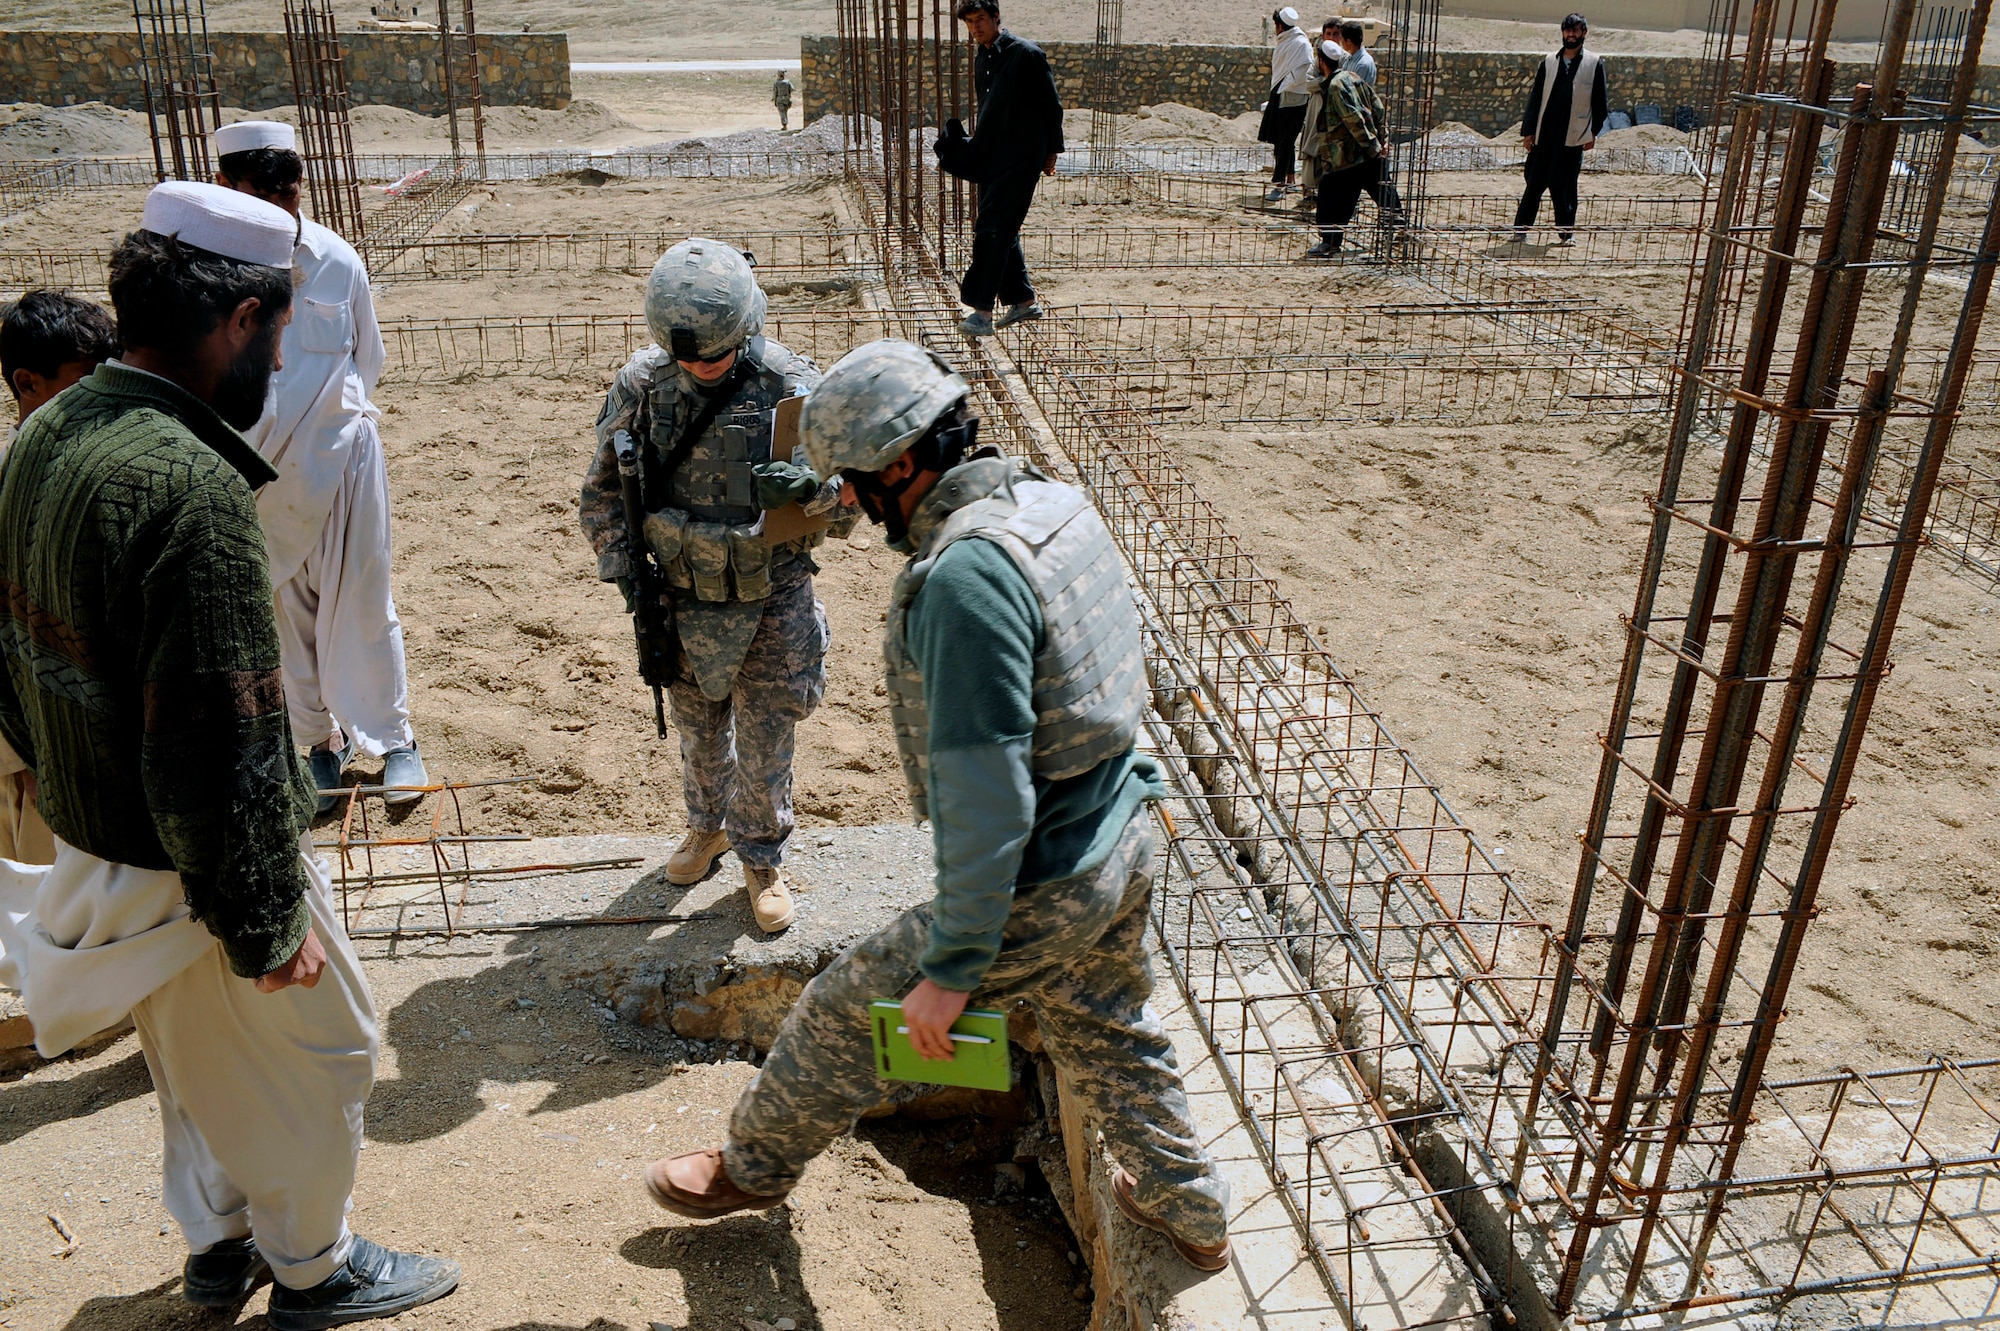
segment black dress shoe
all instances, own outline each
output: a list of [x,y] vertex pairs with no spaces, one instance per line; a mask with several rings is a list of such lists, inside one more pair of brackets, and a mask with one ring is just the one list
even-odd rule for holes
[[457,1264],[444,1259],[390,1250],[357,1236],[347,1263],[326,1280],[306,1291],[275,1285],[270,1298],[268,1322],[275,1331],[316,1331],[348,1323],[391,1316],[440,1298],[454,1290],[461,1276]]
[[189,1255],[184,1264],[182,1293],[187,1302],[203,1307],[226,1308],[238,1306],[258,1285],[270,1278],[270,1267],[250,1236],[221,1241],[205,1252]]

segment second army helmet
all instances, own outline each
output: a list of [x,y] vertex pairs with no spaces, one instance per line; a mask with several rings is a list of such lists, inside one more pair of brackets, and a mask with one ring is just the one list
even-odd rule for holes
[[731,244],[695,236],[668,249],[655,264],[645,285],[644,310],[649,330],[656,343],[679,360],[714,360],[761,332],[768,303],[747,258]]
[[885,338],[856,348],[833,365],[805,402],[800,419],[801,444],[815,473],[826,478],[848,470],[869,473],[880,471],[915,444],[937,420],[970,395],[969,383],[934,352],[906,341]]

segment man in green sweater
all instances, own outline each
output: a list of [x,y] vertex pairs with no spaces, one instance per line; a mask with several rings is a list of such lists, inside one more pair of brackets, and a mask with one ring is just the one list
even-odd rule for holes
[[275,1279],[267,1319],[279,1331],[302,1331],[391,1314],[449,1293],[459,1274],[451,1262],[386,1250],[349,1232],[346,1219],[378,1043],[372,998],[305,832],[315,799],[289,736],[269,575],[253,492],[277,474],[238,433],[260,417],[291,305],[296,220],[270,204],[218,186],[169,181],[149,194],[141,226],[112,253],[108,281],[123,353],[33,414],[0,470],[0,733],[36,775],[41,812],[57,838],[55,864],[35,871],[0,863],[12,880],[34,874],[34,912],[9,935],[0,975],[20,982],[41,1051],[51,1057],[131,1012],[158,1098],[163,1136],[163,1200],[189,1244],[181,1292],[196,1305],[235,1309],[260,1282]]
[[911,559],[897,580],[886,624],[887,681],[896,737],[917,814],[933,821],[937,896],[852,948],[808,986],[730,1120],[726,1147],[657,1160],[647,1171],[649,1191],[666,1208],[699,1219],[778,1204],[808,1164],[879,1097],[866,1006],[899,993],[912,1045],[925,1058],[951,1058],[950,1027],[973,998],[990,1007],[1025,999],[1035,1008],[1045,1045],[1120,1163],[1112,1191],[1131,1220],[1167,1235],[1182,1258],[1205,1272],[1228,1265],[1228,1188],[1195,1136],[1170,1042],[1146,1003],[1153,984],[1144,943],[1154,850],[1146,801],[1163,793],[1153,761],[1134,749],[1146,687],[1137,618],[1110,535],[1084,494],[977,443],[967,383],[929,350],[890,339],[859,348],[837,363],[805,403],[801,441],[818,475],[841,474],[861,507]]

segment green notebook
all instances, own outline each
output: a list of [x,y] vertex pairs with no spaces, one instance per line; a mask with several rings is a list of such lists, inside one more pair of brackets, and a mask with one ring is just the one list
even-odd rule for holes
[[1004,1091],[1012,1087],[1005,1014],[989,1010],[965,1010],[950,1029],[955,1053],[950,1060],[927,1060],[916,1053],[901,1020],[901,1002],[878,998],[870,1006],[871,1032],[878,1076],[885,1079]]

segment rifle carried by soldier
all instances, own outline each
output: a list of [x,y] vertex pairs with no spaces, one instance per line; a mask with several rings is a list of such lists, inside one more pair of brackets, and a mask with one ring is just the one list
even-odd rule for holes
[[619,430],[613,436],[620,481],[630,559],[631,603],[641,679],[652,689],[658,734],[662,739],[668,735],[664,694],[678,667],[679,646],[669,606],[664,599],[666,583],[644,534],[645,516],[637,445],[629,431]]

